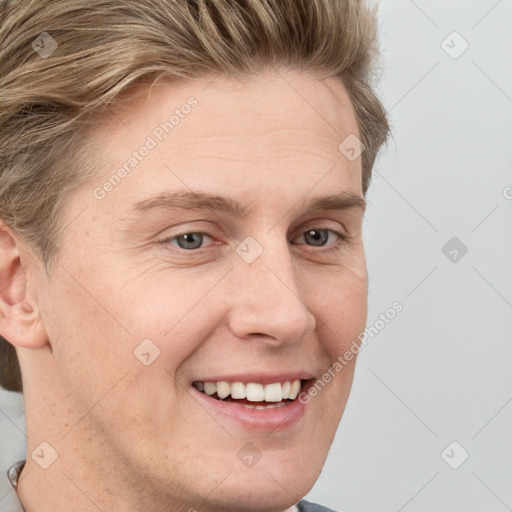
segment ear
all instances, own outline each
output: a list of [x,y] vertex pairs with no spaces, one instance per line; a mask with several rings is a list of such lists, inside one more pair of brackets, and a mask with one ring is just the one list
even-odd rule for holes
[[40,317],[35,291],[29,285],[29,275],[37,269],[28,266],[23,266],[21,256],[23,248],[23,241],[0,219],[0,335],[10,342],[14,346],[30,348],[40,348],[48,344],[48,338]]

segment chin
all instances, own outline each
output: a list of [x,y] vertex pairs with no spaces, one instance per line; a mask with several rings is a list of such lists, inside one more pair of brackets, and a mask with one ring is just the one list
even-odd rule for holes
[[[253,469],[247,472],[238,472],[230,474],[218,488],[208,499],[208,509],[226,512],[230,511],[237,512],[245,510],[268,512],[282,512],[296,504],[308,493],[315,483],[317,476],[304,474],[296,471],[293,479],[280,474],[275,470],[268,472],[264,469],[257,470]],[[198,506],[198,511],[202,508]]]
[[228,475],[219,478],[212,482],[212,488],[217,487],[208,500],[213,510],[232,511],[246,510],[270,512],[274,511],[281,512],[294,505],[298,502],[311,490],[319,475],[325,461],[325,456],[320,456],[321,448],[314,452],[310,450],[303,451],[303,447],[298,447],[300,451],[289,450],[266,450],[261,453],[261,458],[251,467],[245,467],[238,463],[217,471],[218,475]]

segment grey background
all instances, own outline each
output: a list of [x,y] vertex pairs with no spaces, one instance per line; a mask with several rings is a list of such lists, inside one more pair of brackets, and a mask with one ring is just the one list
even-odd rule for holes
[[[512,1],[383,0],[379,2],[380,38],[383,52],[381,94],[392,121],[394,138],[376,166],[365,227],[365,237],[370,280],[368,325],[372,323],[398,299],[405,309],[371,341],[360,354],[352,393],[324,471],[308,498],[344,512],[505,512],[512,509],[512,200],[506,200],[502,191],[512,183]],[[454,470],[439,455],[454,440],[470,454],[467,460]],[[454,60],[440,45],[455,30],[470,44],[467,50]],[[468,253],[453,263],[442,253],[443,246],[454,236],[468,247]],[[444,44],[453,55],[464,47],[457,35]],[[461,448],[446,451],[451,465],[461,462]]]
[[[381,93],[393,125],[393,139],[377,164],[364,228],[370,277],[369,326],[397,300],[405,307],[360,353],[352,395],[322,475],[308,498],[344,512],[504,512],[512,509],[512,371],[512,286],[510,258],[512,251],[512,201],[505,198],[504,190],[512,184],[512,0],[437,0],[380,0],[381,45],[383,50]],[[0,391],[0,471],[24,456],[23,407],[19,396]],[[441,250],[454,236],[469,249],[464,256],[459,249],[454,263]],[[12,493],[5,479],[0,479],[0,508],[8,509]],[[457,59],[447,54],[441,45],[455,56],[464,46],[459,36],[447,37],[456,30],[470,45]],[[470,456],[456,470],[449,467],[460,463],[465,450]],[[448,449],[444,460],[440,454],[455,440],[458,444]]]

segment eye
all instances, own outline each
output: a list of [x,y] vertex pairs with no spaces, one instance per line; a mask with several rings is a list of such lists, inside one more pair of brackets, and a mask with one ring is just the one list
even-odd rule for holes
[[[306,244],[315,247],[331,246],[335,247],[347,238],[342,233],[326,228],[324,229],[311,229],[304,232],[298,239],[304,238]],[[212,237],[206,233],[196,232],[189,232],[165,239],[162,243],[174,245],[181,249],[185,250],[192,251],[204,248],[203,244],[206,239],[212,239]],[[334,238],[334,242],[328,243],[328,242]]]
[[176,245],[180,248],[186,250],[192,250],[201,248],[203,242],[205,238],[211,238],[210,236],[204,233],[196,232],[183,233],[185,234],[175,236],[165,240],[164,243],[169,243],[173,245]]
[[[342,234],[338,232],[331,229],[310,229],[303,233],[299,239],[303,237],[307,244],[314,246],[336,245],[345,238]],[[335,239],[334,243],[327,244],[331,234],[334,235]]]

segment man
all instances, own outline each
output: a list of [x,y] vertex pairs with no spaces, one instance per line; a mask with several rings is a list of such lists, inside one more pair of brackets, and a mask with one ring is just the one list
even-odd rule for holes
[[327,510],[302,501],[320,473],[350,392],[355,364],[335,364],[366,328],[367,278],[361,229],[372,164],[389,131],[385,114],[369,83],[375,49],[375,18],[362,1],[318,0],[158,0],[37,0],[1,2],[1,12],[0,213],[0,331],[14,367],[18,360],[26,413],[27,459],[11,467],[9,476],[25,511],[242,511]]

